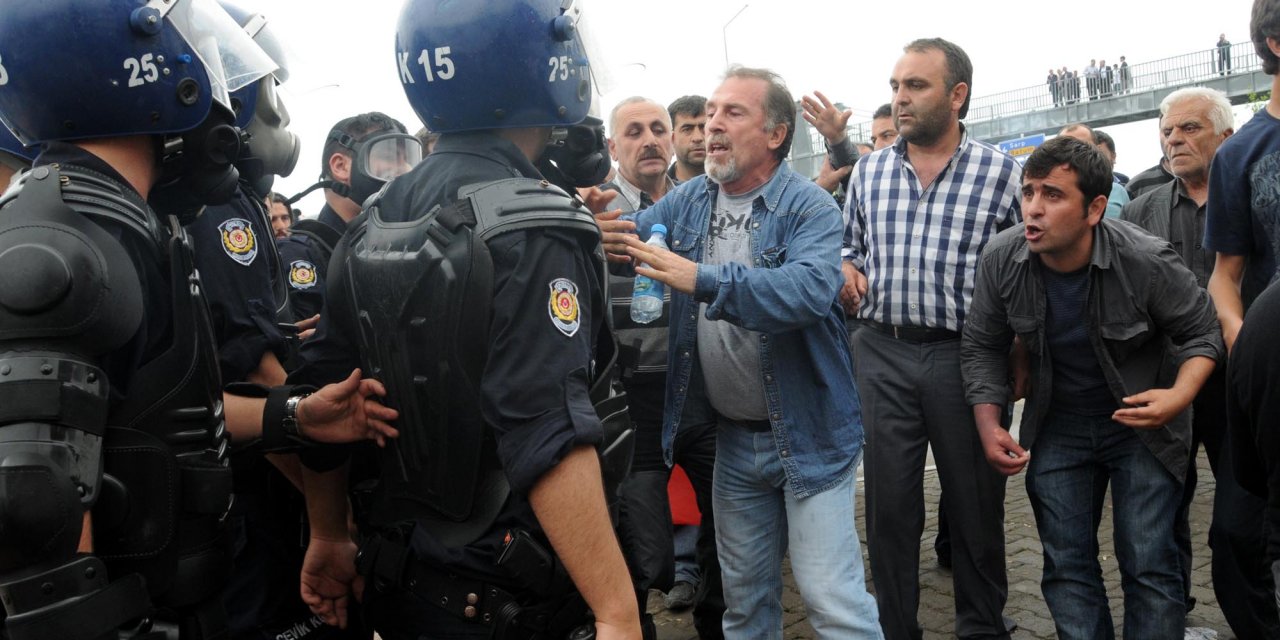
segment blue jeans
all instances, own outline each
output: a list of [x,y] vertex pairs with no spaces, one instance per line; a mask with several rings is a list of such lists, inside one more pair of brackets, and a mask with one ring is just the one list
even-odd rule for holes
[[1186,613],[1179,554],[1174,535],[1174,518],[1181,496],[1181,479],[1173,476],[1139,440],[1134,430],[1112,421],[1108,415],[1086,417],[1052,411],[1038,433],[1032,449],[1026,484],[1044,551],[1043,593],[1061,639],[1112,640],[1114,629],[1100,567],[1097,533],[1108,481],[1112,492],[1115,547],[1121,573],[1124,598],[1124,639],[1129,640],[1182,638]]
[[882,638],[875,601],[866,590],[860,544],[855,522],[856,468],[860,452],[837,485],[821,493],[798,500],[787,487],[779,453],[771,432],[754,432],[722,423],[719,427],[713,489],[716,533],[726,607],[723,624],[726,639],[762,640],[782,638],[782,560],[789,547],[792,570],[811,623],[820,638]]

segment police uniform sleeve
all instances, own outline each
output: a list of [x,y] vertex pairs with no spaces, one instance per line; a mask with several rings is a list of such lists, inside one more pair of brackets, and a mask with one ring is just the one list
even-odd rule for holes
[[300,320],[310,318],[322,311],[325,283],[324,274],[311,250],[310,244],[303,237],[289,237],[277,240],[277,249],[280,256],[282,275],[289,298],[290,305],[295,317]]
[[272,289],[271,263],[262,242],[271,242],[271,235],[249,216],[230,205],[209,208],[186,228],[192,239],[195,251],[194,261],[205,290],[218,348],[218,359],[223,378],[226,382],[243,381],[258,365],[267,351],[278,354],[284,353],[285,341],[275,321],[275,295]]
[[483,416],[496,433],[498,454],[513,491],[526,495],[538,480],[578,445],[597,444],[603,439],[602,429],[589,398],[597,324],[606,312],[600,273],[578,241],[564,233],[545,229],[507,234],[490,242],[495,274],[493,313],[490,329],[490,351],[481,383]]

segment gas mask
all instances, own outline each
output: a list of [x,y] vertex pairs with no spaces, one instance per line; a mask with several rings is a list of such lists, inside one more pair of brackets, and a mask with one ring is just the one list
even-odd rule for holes
[[238,184],[239,174],[233,163],[239,157],[244,134],[233,125],[233,116],[219,105],[215,105],[206,119],[196,128],[177,134],[157,137],[160,178],[150,192],[149,203],[159,214],[176,216],[182,224],[188,224],[196,218],[206,205],[224,204],[233,197]]
[[253,110],[253,115],[245,127],[247,141],[235,163],[242,179],[250,184],[258,194],[270,193],[276,175],[283,177],[290,175],[297,164],[300,154],[300,139],[286,129],[291,120],[287,109],[276,93],[276,79],[270,75],[260,80]]
[[577,188],[597,186],[607,178],[611,165],[606,143],[603,122],[593,116],[589,116],[580,123],[564,128],[555,128],[546,150],[535,165],[547,180],[571,193]]

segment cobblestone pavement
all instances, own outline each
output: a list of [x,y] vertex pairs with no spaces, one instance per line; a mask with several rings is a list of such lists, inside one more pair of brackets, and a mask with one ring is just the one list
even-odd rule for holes
[[[1039,585],[1042,568],[1042,553],[1029,500],[1025,490],[1024,473],[1009,479],[1006,495],[1006,546],[1009,586],[1009,595],[1005,613],[1019,624],[1014,639],[1055,638],[1053,622],[1043,601]],[[1192,596],[1199,602],[1188,616],[1187,626],[1207,628],[1216,631],[1220,640],[1233,638],[1218,607],[1211,585],[1207,539],[1214,485],[1212,474],[1202,451],[1198,465],[1200,478],[1191,510],[1191,527],[1193,538]],[[938,475],[930,470],[925,477],[926,502],[930,510],[921,544],[920,579],[922,592],[919,619],[925,638],[953,637],[954,612],[951,574],[937,566],[931,546],[936,530],[936,507],[939,491]],[[1114,555],[1112,536],[1111,501],[1108,497],[1099,531],[1102,566],[1118,634],[1122,628],[1122,599],[1119,568]],[[788,568],[784,567],[784,636],[787,640],[816,638],[816,634],[808,623],[802,602]],[[697,638],[689,612],[676,614],[664,611],[660,594],[652,592],[648,609],[655,614],[659,640],[692,640]],[[859,532],[865,534],[861,486],[859,487],[858,504]]]

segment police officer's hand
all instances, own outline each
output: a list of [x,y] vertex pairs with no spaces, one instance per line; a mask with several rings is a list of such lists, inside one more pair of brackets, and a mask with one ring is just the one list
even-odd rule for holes
[[661,281],[676,290],[688,294],[693,294],[696,284],[698,264],[668,250],[646,244],[631,234],[623,239],[628,253],[638,263],[645,263],[643,267],[637,266],[636,273]]
[[397,411],[382,404],[375,399],[386,395],[385,387],[377,380],[360,378],[361,371],[356,368],[346,380],[326,386],[300,401],[297,411],[298,423],[303,436],[313,441],[327,443],[340,443],[371,439],[384,447],[386,437],[398,437],[398,431],[388,424],[399,416]]
[[311,337],[315,332],[320,316],[318,313],[311,317],[303,320],[298,321],[295,325],[298,331],[297,336],[299,340],[305,340]]
[[621,220],[622,210],[613,211],[595,214],[595,218],[602,232],[602,244],[609,262],[630,263],[631,259],[626,250],[626,241],[627,237],[634,238],[636,226],[633,221]]
[[351,596],[362,597],[363,579],[355,570],[356,545],[349,539],[328,539],[312,535],[302,565],[300,592],[303,602],[328,625],[346,629],[349,606]]

